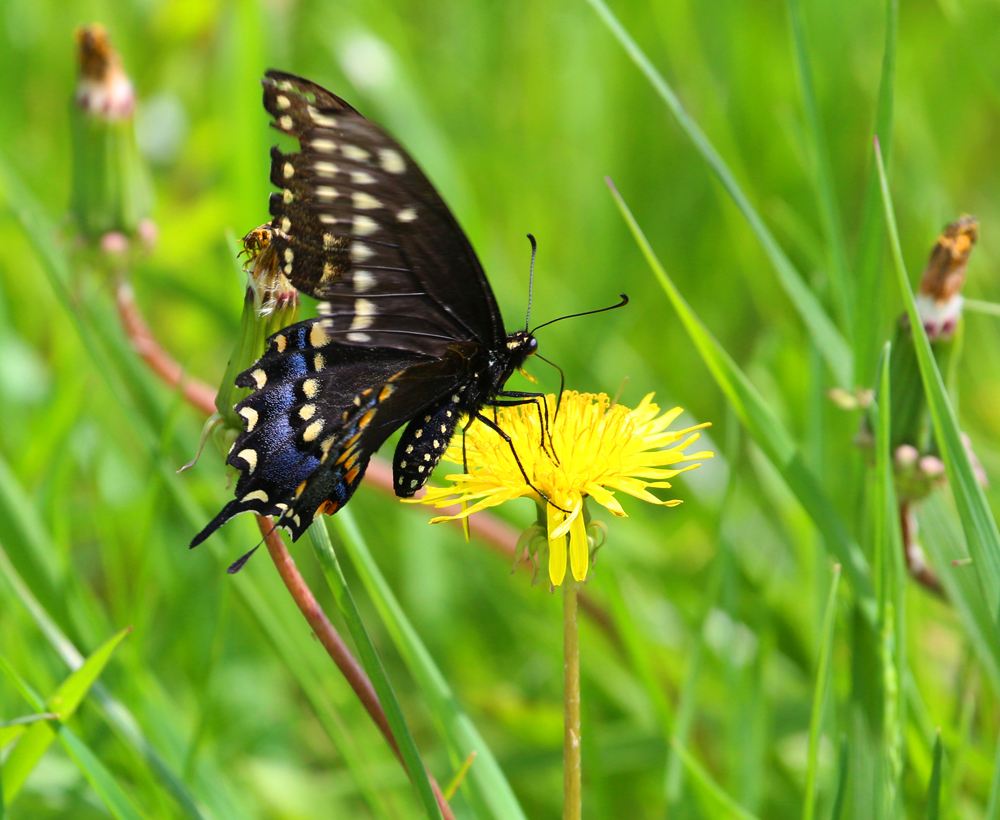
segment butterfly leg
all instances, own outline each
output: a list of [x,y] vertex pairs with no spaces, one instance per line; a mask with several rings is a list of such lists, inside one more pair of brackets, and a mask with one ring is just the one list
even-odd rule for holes
[[[522,474],[528,486],[540,496],[546,503],[567,514],[571,514],[573,511],[564,509],[554,502],[544,493],[533,484],[527,474],[520,460],[513,442],[509,435],[501,428],[490,419],[480,413],[476,413],[473,418],[480,421],[504,439],[509,446],[516,463]],[[529,402],[520,402],[520,404],[525,404]],[[509,406],[501,404],[500,406]]]
[[[500,401],[494,400],[488,403],[494,408],[494,421],[496,421],[496,407],[519,406],[526,404],[534,404],[538,410],[541,429],[541,439],[540,443],[543,451],[550,455],[554,462],[558,465],[560,461],[555,451],[548,419],[547,397],[541,393],[514,391],[501,391],[496,394],[500,399],[511,399],[507,401]],[[548,446],[546,446],[546,435],[548,439]]]

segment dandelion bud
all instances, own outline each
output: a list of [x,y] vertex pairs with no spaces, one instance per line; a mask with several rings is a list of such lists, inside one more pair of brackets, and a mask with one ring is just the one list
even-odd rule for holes
[[961,316],[963,299],[960,292],[965,282],[968,259],[978,238],[979,223],[975,217],[964,215],[947,226],[934,245],[922,277],[916,298],[917,309],[930,341],[947,341],[954,333]]
[[111,46],[106,30],[97,23],[80,29],[77,33],[79,77],[73,100],[71,116],[74,163],[71,209],[79,230],[87,239],[97,241],[110,231],[132,237],[149,214],[151,206],[151,187],[148,172],[139,154],[135,138],[133,122],[135,95],[132,84],[123,69],[118,55]]
[[[978,237],[978,220],[969,216],[963,216],[946,227],[933,246],[916,298],[921,321],[928,335],[939,371],[947,373],[949,359],[954,347],[953,337],[961,317],[962,298],[960,291],[964,283],[969,256]],[[908,316],[904,313],[898,321],[892,348],[890,369],[892,418],[890,447],[894,450],[903,444],[913,445],[922,454],[930,450],[930,427],[924,391]]]

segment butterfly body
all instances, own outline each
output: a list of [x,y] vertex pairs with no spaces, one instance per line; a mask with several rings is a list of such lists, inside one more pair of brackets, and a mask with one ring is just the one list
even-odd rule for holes
[[320,300],[317,318],[299,322],[270,337],[265,354],[235,382],[254,391],[235,407],[245,425],[226,461],[241,471],[234,497],[191,543],[194,547],[234,515],[249,511],[272,516],[297,539],[319,514],[335,512],[349,501],[373,455],[392,433],[405,425],[393,459],[395,493],[408,498],[423,486],[463,418],[493,424],[480,413],[484,406],[525,402],[524,395],[504,392],[505,381],[536,350],[537,342],[527,330],[507,334],[494,295],[467,238],[441,198],[413,160],[389,135],[330,92],[300,77],[271,71],[264,81],[264,102],[275,128],[299,140],[300,151],[287,153],[272,148],[271,181],[281,190],[270,197],[272,223],[254,242],[268,241],[268,257],[298,289]]

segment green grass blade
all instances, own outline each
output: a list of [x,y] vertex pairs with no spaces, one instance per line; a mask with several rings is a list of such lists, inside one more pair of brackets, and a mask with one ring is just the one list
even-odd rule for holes
[[[734,549],[725,536],[720,533],[716,563],[706,588],[705,603],[694,648],[688,652],[688,666],[678,700],[673,728],[671,734],[671,742],[686,747],[694,720],[700,688],[699,683],[707,650],[707,622],[713,609],[722,607],[722,591],[732,583],[737,572],[734,559]],[[671,748],[668,755],[665,782],[666,799],[668,807],[676,807],[684,794],[683,764],[680,758]],[[735,480],[735,469],[732,469],[727,497],[731,498]]]
[[980,662],[981,666],[995,693],[1000,693],[1000,643],[995,638],[995,625],[991,603],[985,598],[982,586],[968,559],[968,552],[961,526],[954,508],[941,493],[936,493],[922,502],[918,515],[922,543],[932,558],[949,600],[956,611]]
[[141,820],[145,817],[128,797],[122,788],[89,747],[66,726],[60,726],[57,733],[64,748],[114,817],[120,820]]
[[29,715],[11,720],[7,721],[0,721],[0,747],[6,746],[15,740],[27,731],[31,724],[40,721],[58,718],[57,714],[50,712],[44,712],[37,714]]
[[[59,715],[60,722],[65,723],[73,714],[110,659],[115,649],[130,631],[132,627],[127,627],[109,639],[100,647],[75,671],[62,683],[44,705],[44,711],[54,712]],[[5,799],[8,803],[17,795],[26,779],[56,736],[56,730],[49,721],[35,722],[18,742],[3,764]],[[10,669],[5,661],[4,666]]]
[[674,709],[669,700],[661,680],[658,679],[653,662],[654,655],[637,625],[635,618],[630,613],[628,604],[629,592],[634,583],[624,570],[616,570],[605,588],[608,606],[618,633],[621,636],[630,666],[634,669],[656,712],[665,735],[671,735],[675,725]]
[[726,164],[695,121],[687,113],[676,94],[602,0],[588,0],[606,26],[622,45],[631,59],[647,78],[664,101],[682,128],[746,218],[772,264],[782,285],[810,332],[839,386],[849,389],[854,382],[852,354],[842,335],[773,236]]
[[805,464],[801,453],[754,386],[691,309],[659,261],[624,201],[612,185],[613,194],[640,247],[708,368],[727,397],[747,430],[780,473],[845,569],[867,617],[874,620],[874,600],[868,564],[814,475]]
[[841,739],[840,752],[838,760],[838,780],[833,804],[831,809],[830,820],[840,820],[842,814],[847,792],[849,774],[850,770],[849,745],[846,736]]
[[415,790],[428,817],[440,819],[442,815],[429,780],[427,772],[393,689],[345,579],[325,526],[325,521],[321,518],[309,531],[315,553],[339,608],[347,624],[362,663],[381,703]]
[[928,790],[926,820],[939,820],[940,815],[943,751],[940,729],[936,735],[933,752],[933,766]]
[[[126,742],[134,748],[147,761],[188,816],[197,820],[205,820],[205,816],[198,807],[197,802],[179,777],[173,771],[160,753],[144,734],[132,713],[106,690],[98,681],[93,688],[94,697],[100,704],[109,722]],[[28,612],[46,638],[70,669],[78,669],[84,661],[84,657],[63,632],[20,577],[0,542],[0,579],[5,582]]]
[[[858,379],[865,383],[874,369],[876,354],[884,325],[886,300],[884,296],[882,253],[883,249],[882,212],[877,169],[873,166],[868,173],[855,261],[855,293],[858,303],[855,313],[855,337],[854,355]],[[878,134],[885,144],[887,160],[891,147],[893,130],[894,90],[898,25],[898,0],[886,0],[886,24],[882,67],[873,134]]]
[[906,572],[903,562],[903,550],[891,450],[893,414],[897,411],[892,403],[890,361],[895,352],[888,341],[884,346],[879,367],[879,387],[876,400],[871,408],[875,429],[876,464],[874,518],[875,539],[874,560],[880,625],[881,669],[880,680],[887,683],[880,693],[882,699],[881,718],[886,776],[878,781],[876,788],[883,792],[885,804],[897,814],[901,807],[903,740],[905,722],[903,688],[905,677],[905,608],[904,601]]
[[687,750],[684,746],[674,742],[672,748],[682,761],[689,774],[704,808],[706,815],[716,820],[723,818],[732,818],[736,820],[756,820],[755,816],[741,806],[717,784],[708,772]]
[[993,770],[991,780],[991,785],[985,816],[986,820],[996,820],[1000,819],[1000,738],[998,738],[994,755]]
[[819,758],[819,749],[829,682],[830,659],[832,652],[837,596],[841,572],[840,565],[834,565],[833,574],[820,634],[820,652],[817,665],[816,678],[810,718],[808,756],[805,796],[802,816],[804,820],[814,820],[817,792],[816,786]]
[[[64,723],[56,722],[50,728],[51,735],[46,743],[46,748],[52,737],[58,737],[71,758],[117,820],[143,820],[147,816],[139,812],[118,784],[89,748]],[[35,708],[45,708],[41,699],[16,673],[5,659],[0,656],[0,663],[8,677],[12,679],[24,698]],[[119,642],[124,635],[120,633],[108,642]],[[4,806],[4,795],[0,792],[0,807]],[[0,790],[4,782],[0,774]],[[131,628],[122,631],[126,635]],[[0,811],[0,819],[4,815]]]
[[479,817],[500,820],[524,820],[525,815],[495,757],[465,711],[461,709],[455,695],[403,611],[373,558],[352,514],[349,510],[342,510],[331,520],[359,576],[403,659],[426,699],[427,706],[438,725],[448,747],[449,757],[454,767],[459,768],[473,751],[477,757],[462,784],[463,793]]
[[[973,563],[972,570],[979,579],[994,623],[997,618],[997,608],[1000,603],[1000,534],[982,488],[976,479],[970,459],[962,441],[959,426],[917,309],[903,260],[884,164],[876,141],[876,157],[889,237],[899,285],[910,321],[915,347],[937,441],[946,469],[948,479]],[[998,641],[995,628],[990,639]]]
[[829,253],[828,264],[832,295],[839,309],[847,337],[853,338],[854,314],[854,301],[853,284],[849,273],[842,220],[836,198],[828,148],[823,131],[817,102],[810,57],[800,0],[787,0],[789,19],[808,135],[812,151],[813,170],[820,216]]

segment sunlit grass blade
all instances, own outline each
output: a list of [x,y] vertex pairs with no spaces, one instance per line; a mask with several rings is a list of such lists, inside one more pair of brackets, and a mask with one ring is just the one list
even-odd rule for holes
[[828,252],[829,278],[833,297],[839,310],[848,340],[853,337],[854,314],[854,301],[853,284],[849,274],[843,226],[835,191],[828,148],[821,121],[814,83],[810,56],[800,0],[788,0],[787,5],[808,137],[810,141],[818,205]]
[[695,121],[687,113],[676,94],[602,0],[588,0],[607,27],[618,40],[636,65],[644,74],[667,105],[681,127],[710,167],[749,223],[773,266],[783,287],[802,318],[829,367],[838,385],[846,389],[853,387],[853,363],[850,349],[839,331],[773,236],[726,164]]
[[[132,629],[128,626],[109,639],[89,656],[87,660],[63,682],[41,707],[33,703],[37,710],[57,713],[62,724],[68,721],[108,662],[117,646]],[[3,763],[3,777],[6,803],[10,802],[18,793],[24,782],[56,736],[56,729],[49,721],[41,721],[33,724],[25,733]],[[10,676],[13,671],[5,660],[4,666]]]
[[[58,738],[66,751],[116,820],[146,820],[147,816],[136,807],[100,761],[83,741],[63,722],[55,722],[49,730],[53,736]],[[6,660],[0,657],[0,665],[15,684],[24,698],[36,708],[44,707],[41,697],[17,675]],[[108,641],[118,643],[124,635],[120,633]],[[4,798],[0,795],[0,806],[4,805]],[[122,632],[126,634],[131,630],[127,629]]]
[[672,748],[682,761],[689,775],[707,816],[717,820],[724,818],[733,818],[733,820],[756,820],[755,816],[741,806],[717,784],[706,769],[690,754],[685,747],[677,743],[671,743]]
[[[64,723],[56,722],[50,730],[52,737],[57,737],[70,757],[99,797],[103,801],[111,816],[119,820],[148,820],[149,816],[139,810],[96,756],[82,740]],[[0,656],[0,664],[8,676],[12,678],[23,696],[36,707],[43,705],[40,697],[22,680],[18,678],[6,660]],[[0,794],[0,807],[5,806],[4,797]],[[3,785],[2,776],[0,778],[0,789]],[[0,819],[5,815],[0,811]]]
[[[979,580],[995,624],[1000,603],[1000,534],[982,488],[977,480],[968,454],[962,440],[959,426],[916,306],[903,259],[887,179],[877,139],[875,151],[887,227],[899,285],[913,333],[913,338],[936,438],[946,469],[948,479],[973,563],[971,568]],[[995,628],[990,640],[995,643],[998,638]]]
[[[855,317],[854,357],[858,379],[865,383],[874,372],[877,352],[885,316],[884,266],[882,262],[883,244],[883,220],[877,170],[874,166],[869,169],[854,264],[855,295],[858,301]],[[881,137],[886,147],[887,157],[891,148],[894,114],[894,93],[898,24],[898,0],[886,0],[885,30],[882,66],[873,132]]]
[[373,558],[349,508],[342,510],[329,521],[335,526],[342,543],[402,658],[425,698],[428,709],[437,723],[447,745],[451,763],[457,769],[463,765],[472,751],[476,752],[476,758],[461,786],[464,795],[478,816],[498,820],[524,820],[525,815],[507,780],[489,747],[457,700],[449,685],[403,611]]
[[49,712],[42,712],[37,714],[28,715],[10,720],[6,721],[0,721],[0,747],[6,746],[28,730],[29,726],[37,721],[50,720],[60,717],[55,713]]
[[998,739],[994,756],[993,769],[990,790],[985,815],[986,820],[998,820],[1000,817],[1000,739]]
[[[96,682],[92,690],[95,698],[101,706],[108,721],[121,737],[145,759],[169,792],[188,816],[197,820],[204,820],[205,816],[181,779],[166,762],[163,756],[143,732],[134,716],[124,705],[110,694],[100,682]],[[0,577],[29,613],[38,627],[69,668],[75,670],[83,664],[84,657],[58,627],[55,621],[40,603],[17,573],[0,543]],[[231,811],[217,815],[228,817],[237,816]]]
[[963,303],[963,309],[967,311],[979,312],[988,315],[1000,317],[1000,304],[993,302],[975,299],[965,299]]
[[805,464],[801,453],[759,393],[749,380],[689,306],[657,258],[644,234],[617,190],[611,185],[616,200],[651,268],[663,287],[699,353],[751,436],[780,473],[845,569],[867,617],[874,620],[874,599],[868,564],[814,475]]
[[804,820],[812,820],[816,816],[817,778],[819,762],[819,749],[826,706],[829,678],[830,660],[832,651],[838,589],[841,572],[840,565],[834,565],[833,574],[820,634],[820,653],[818,659],[810,720],[807,770],[804,803],[802,816]]
[[933,766],[930,781],[928,788],[926,820],[939,820],[940,815],[942,776],[943,750],[940,731],[938,731],[935,740],[933,752]]
[[442,815],[425,767],[391,684],[351,593],[321,517],[309,531],[314,550],[338,606],[346,622],[362,663],[378,696],[414,787],[428,817],[441,819]]

